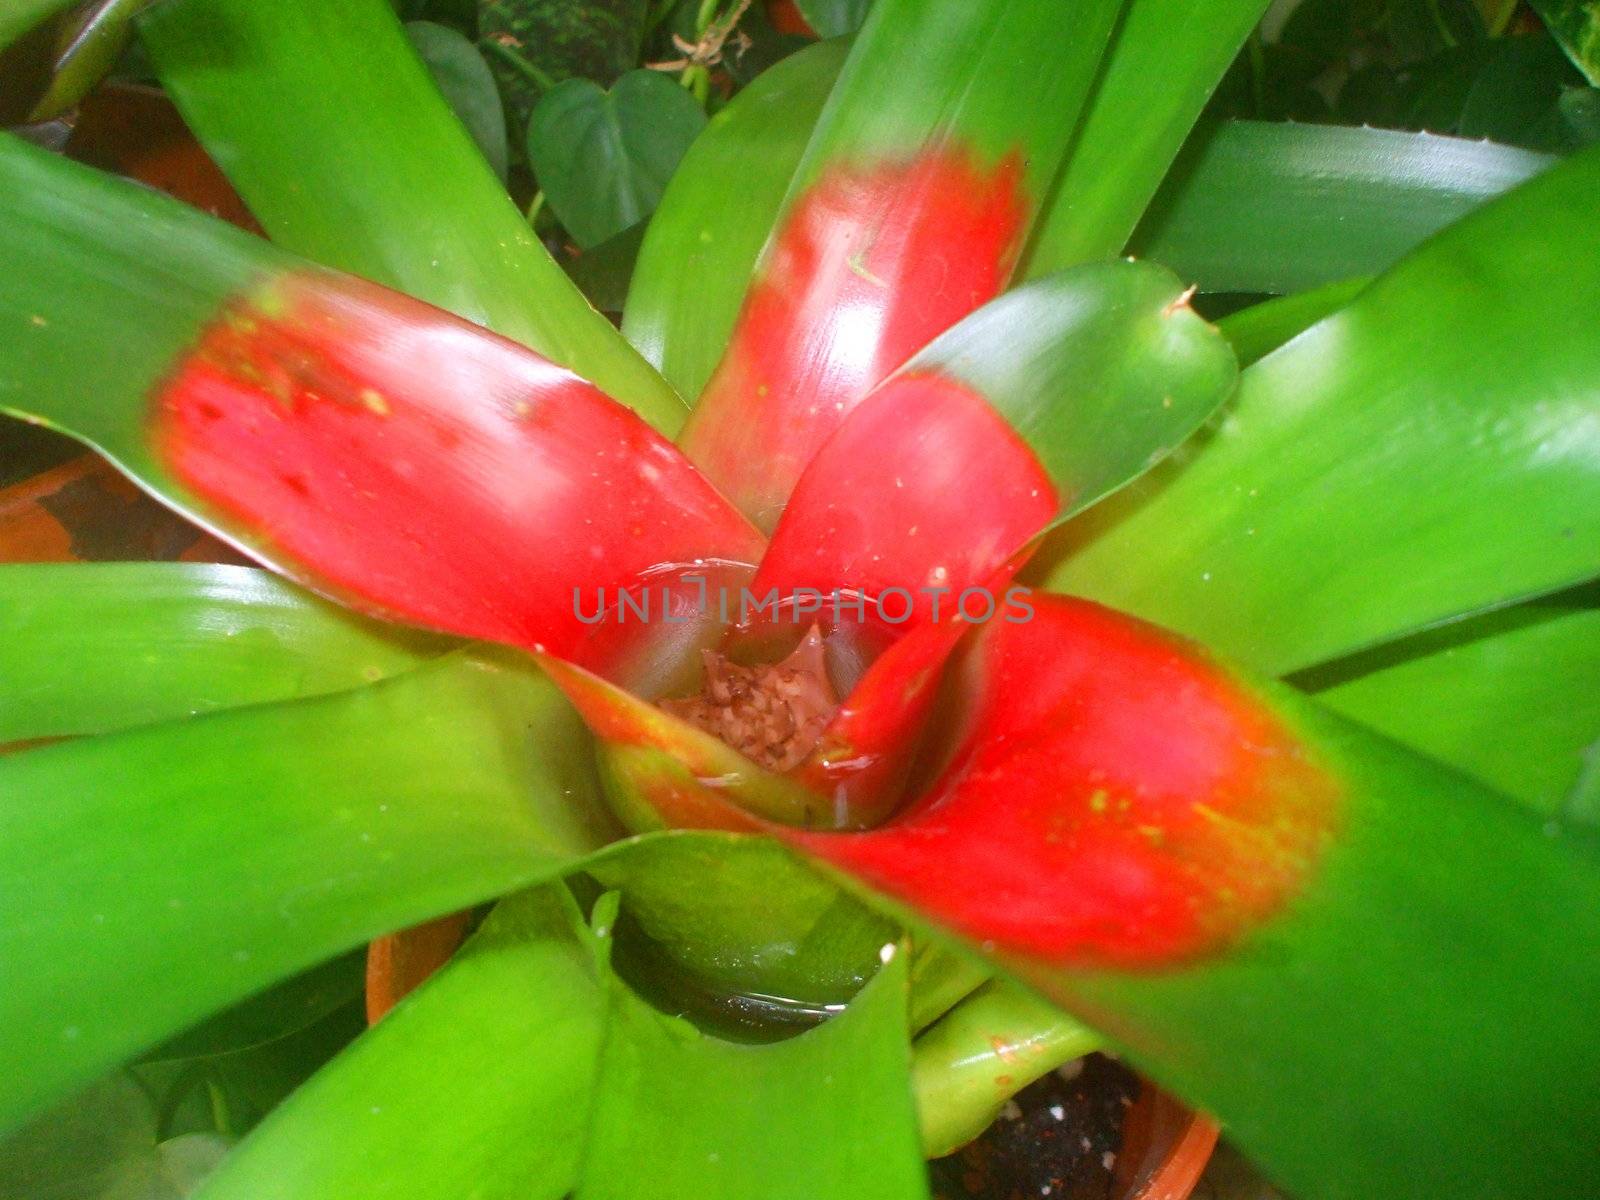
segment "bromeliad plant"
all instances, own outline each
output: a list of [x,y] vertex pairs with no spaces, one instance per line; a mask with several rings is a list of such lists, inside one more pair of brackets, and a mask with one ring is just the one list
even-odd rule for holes
[[[273,1115],[207,1181],[204,1196],[922,1196],[920,1154],[960,1142],[1014,1089],[1085,1044],[1056,1004],[1199,1106],[1300,1197],[1572,1195],[1598,1168],[1600,870],[1578,766],[1598,730],[1592,580],[1600,571],[1600,286],[1596,151],[1558,162],[1493,146],[1365,131],[1226,126],[1137,237],[1153,260],[1117,260],[1262,3],[880,1],[852,45],[821,43],[764,74],[695,143],[645,238],[620,338],[535,243],[379,1],[168,0],[139,29],[165,85],[277,245],[10,139],[0,145],[0,406],[84,439],[162,500],[295,582],[232,566],[5,567],[4,740],[69,738],[0,760],[0,1122],[7,1127],[209,1014],[373,938],[371,1005],[379,1012],[450,953],[461,921],[390,934],[503,896],[461,951]],[[611,973],[611,943],[706,992],[842,1012],[788,1041],[740,1046],[664,1015]],[[1201,285],[1272,292],[1284,276],[1330,285],[1208,325],[1162,260],[1228,262]],[[1310,249],[1260,251],[1261,216],[1305,179],[1332,180],[1300,209]],[[740,624],[717,601],[742,592],[802,601]],[[1420,238],[1513,182],[1521,185],[1427,242]]]

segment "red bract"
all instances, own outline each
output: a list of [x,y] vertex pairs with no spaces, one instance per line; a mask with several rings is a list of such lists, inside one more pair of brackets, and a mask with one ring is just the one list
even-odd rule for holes
[[791,489],[823,440],[871,388],[941,331],[1001,292],[1015,264],[1028,218],[1018,155],[986,168],[958,148],[925,152],[912,163],[859,168],[834,164],[794,201],[760,268],[723,361],[696,407],[683,438],[686,452],[722,490],[763,528],[772,529]]
[[885,827],[860,837],[788,834],[798,845],[978,941],[1052,965],[1145,967],[1170,964],[1220,947],[1293,895],[1332,830],[1337,789],[1330,775],[1305,758],[1299,740],[1247,691],[1189,646],[1151,627],[1086,602],[1035,595],[1031,621],[991,621],[979,636],[963,669],[969,685],[949,761],[919,801]]
[[[947,378],[920,373],[895,376],[874,391],[820,448],[803,473],[756,576],[754,590],[826,589],[846,581],[880,602],[874,610],[882,621],[901,628],[958,612],[964,590],[988,583],[989,574],[1050,521],[1058,509],[1056,487],[1028,446],[981,395]],[[981,595],[970,599],[971,619],[987,620]]]
[[282,562],[305,584],[369,612],[474,637],[571,654],[586,635],[572,592],[577,585],[623,587],[650,573],[708,558],[755,561],[762,539],[663,438],[587,382],[513,343],[492,336],[435,309],[374,287],[317,276],[281,278],[215,323],[162,394],[156,415],[158,447],[180,479],[212,509],[249,525],[247,548]]

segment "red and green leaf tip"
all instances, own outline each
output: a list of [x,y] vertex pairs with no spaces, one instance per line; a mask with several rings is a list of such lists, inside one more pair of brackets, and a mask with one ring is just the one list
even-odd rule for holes
[[771,529],[808,461],[870,389],[929,340],[1003,290],[1020,252],[1029,216],[1016,154],[987,169],[961,151],[931,149],[914,161],[857,169],[842,164],[831,167],[798,197],[767,252],[723,361],[692,415],[682,440],[687,454],[760,525]]
[[762,539],[661,436],[582,379],[526,350],[422,304],[353,280],[290,273],[233,303],[204,332],[159,395],[152,432],[159,455],[217,524],[256,551],[295,565],[290,572],[314,589],[376,614],[473,637],[572,656],[588,632],[573,601],[578,584],[615,590],[654,570],[711,559],[754,560]]

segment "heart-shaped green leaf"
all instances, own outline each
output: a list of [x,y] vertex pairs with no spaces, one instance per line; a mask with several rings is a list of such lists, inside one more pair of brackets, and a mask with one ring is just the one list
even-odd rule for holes
[[797,0],[795,5],[813,30],[822,38],[829,39],[854,33],[862,27],[873,0]]
[[608,92],[589,80],[571,79],[560,83],[541,98],[530,116],[527,140],[528,158],[551,207],[581,248],[593,247],[651,215],[685,152],[706,123],[706,116],[691,94],[666,74],[643,69],[627,73]]
[[1590,0],[1532,0],[1532,4],[1573,62],[1582,70],[1592,84],[1600,85],[1600,9]]

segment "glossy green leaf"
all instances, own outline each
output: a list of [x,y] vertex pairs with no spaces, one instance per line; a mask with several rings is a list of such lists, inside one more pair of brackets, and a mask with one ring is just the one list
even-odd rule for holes
[[896,954],[844,1013],[812,1031],[767,1046],[722,1042],[646,1005],[622,987],[614,987],[590,1138],[576,1200],[631,1200],[646,1193],[656,1200],[841,1200],[921,1200],[928,1195],[910,1092],[906,1016],[905,953]]
[[477,48],[458,30],[429,21],[412,21],[405,25],[406,34],[452,110],[469,132],[492,169],[503,180],[507,174],[508,158],[505,118],[493,76]]
[[[623,333],[686,399],[698,396],[723,353],[758,256],[775,221],[790,180],[849,48],[846,42],[826,42],[812,46],[774,65],[719,112],[686,154],[649,225],[634,270],[623,318]],[[738,204],[728,204],[730,182],[737,180]]]
[[1173,465],[1063,534],[1050,586],[1091,597],[1179,630],[1271,673],[1306,667],[1451,617],[1559,589],[1600,572],[1600,343],[1587,334],[1600,306],[1600,264],[1591,201],[1600,179],[1600,151],[1571,159],[1434,239],[1337,313],[1243,372],[1237,397],[1219,427]]
[[132,36],[132,19],[150,0],[98,0],[74,15],[59,37],[59,50],[53,65],[54,75],[46,92],[29,114],[29,122],[49,120],[66,113],[79,103],[112,67]]
[[[625,584],[642,570],[703,555],[748,562],[760,554],[757,535],[661,438],[576,375],[425,304],[304,263],[170,200],[11,141],[0,146],[0,176],[32,186],[0,197],[0,244],[40,270],[0,280],[0,310],[23,335],[0,342],[0,408],[58,426],[94,446],[168,505],[287,574],[362,611],[488,639],[569,649],[587,633],[572,605],[572,581]],[[574,530],[614,475],[634,516],[577,536]],[[563,416],[566,435],[548,443],[538,487],[522,486],[543,405]],[[593,455],[621,440],[665,455],[646,472],[638,455]],[[118,237],[129,218],[140,221],[136,238]],[[573,509],[565,521],[550,506],[562,497]],[[284,421],[284,395],[294,394],[293,420]],[[457,431],[453,439],[436,436],[440,421]],[[402,342],[414,351],[405,358],[387,352]],[[361,429],[331,433],[353,417]]]
[[1042,196],[1065,153],[1065,141],[1083,108],[1121,6],[1121,0],[1093,0],[1076,6],[1069,28],[1064,28],[1058,8],[984,0],[962,5],[927,5],[914,0],[878,0],[872,6],[823,111],[790,189],[793,198],[832,161],[913,154],[929,141],[955,140],[991,161],[1020,151],[1026,190],[1036,198]]
[[1585,0],[1532,0],[1532,5],[1557,39],[1571,60],[1594,85],[1600,86],[1600,9]]
[[978,989],[917,1038],[913,1046],[912,1079],[922,1133],[923,1153],[928,1159],[945,1156],[984,1132],[1014,1093],[1070,1060],[1100,1049],[1104,1040],[1091,1029],[1011,982],[993,981]]
[[354,693],[248,709],[36,749],[0,761],[0,911],[21,915],[1,924],[0,1072],[13,1082],[0,1101],[0,1125],[8,1126],[75,1083],[234,1000],[383,932],[459,908],[546,876],[560,858],[596,847],[612,834],[594,803],[586,738],[567,704],[533,668],[515,662],[454,657]]
[[871,7],[872,0],[795,0],[795,5],[810,26],[821,38],[830,39],[852,34],[860,29]]
[[[1336,768],[1344,778],[1343,826],[1314,882],[1283,917],[1253,936],[1239,954],[1166,975],[1056,973],[1045,992],[1133,1050],[1133,1059],[1167,1087],[1218,1115],[1232,1137],[1292,1193],[1307,1200],[1452,1195],[1497,1200],[1508,1195],[1555,1193],[1596,1170],[1590,1025],[1600,983],[1579,947],[1594,938],[1600,860],[1554,838],[1509,804],[1330,725],[1320,726],[1336,740]],[[1284,1121],[1283,1112],[1312,1112],[1315,1121]]]
[[1458,768],[1547,814],[1556,816],[1578,783],[1587,754],[1600,737],[1600,612],[1593,587],[1576,594],[1504,610],[1434,630],[1331,666],[1303,681],[1325,705]]
[[1131,252],[1158,260],[1207,291],[1292,292],[1383,270],[1423,240],[1487,200],[1545,169],[1554,160],[1534,152],[1428,134],[1261,122],[1226,122],[1196,132],[1130,243]]
[[386,0],[352,0],[332,6],[310,0],[261,5],[249,0],[178,0],[154,7],[140,19],[140,36],[184,115],[272,237],[296,252],[417,296],[480,323],[573,369],[662,429],[676,429],[684,409],[672,391],[586,302],[541,245],[433,84]]
[[1062,492],[1062,517],[1081,510],[1145,471],[1190,436],[1230,394],[1238,374],[1233,353],[1219,331],[1190,310],[1182,283],[1156,264],[1117,261],[1079,266],[1017,288],[975,312],[905,364],[902,374],[938,371],[968,385],[990,402],[1026,441]]
[[322,694],[362,686],[413,667],[448,648],[447,641],[350,615],[261,570],[210,564],[103,563],[99,564],[19,564],[0,567],[0,680],[0,743],[31,738],[101,733],[222,708]]
[[545,92],[530,116],[527,138],[528,159],[552,209],[582,249],[592,248],[650,216],[689,145],[706,124],[705,114],[690,92],[664,73],[640,68],[625,75],[608,91],[588,80],[570,79]]
[[1220,79],[1267,6],[1266,0],[1214,0],[1198,7],[1187,0],[1130,0],[1121,16],[1079,130],[1021,270],[1025,278],[1117,254],[1122,249]]
[[460,954],[288,1101],[244,1143],[200,1194],[206,1200],[255,1200],[354,1195],[377,1200],[472,1194],[482,1200],[558,1198],[570,1191],[580,1160],[605,1006],[590,942],[564,889],[553,887],[520,894],[501,902]]
[[1370,277],[1358,277],[1337,281],[1307,291],[1274,298],[1232,313],[1218,321],[1218,327],[1233,346],[1241,366],[1248,366],[1279,347],[1354,299],[1371,281]]
[[623,911],[636,919],[659,953],[702,985],[723,995],[758,994],[777,1002],[792,1001],[814,1010],[849,1000],[877,968],[879,948],[897,936],[897,929],[772,841],[733,834],[668,834],[628,843],[600,854],[584,868],[605,887],[620,892]]
[[[177,201],[51,155],[11,135],[0,135],[0,247],[12,269],[0,275],[0,409],[34,422],[52,424],[36,414],[61,405],[77,410],[71,434],[98,444],[118,465],[157,471],[138,431],[151,390],[225,300],[295,260],[265,243]],[[138,314],[138,336],[129,336],[131,314]]]

